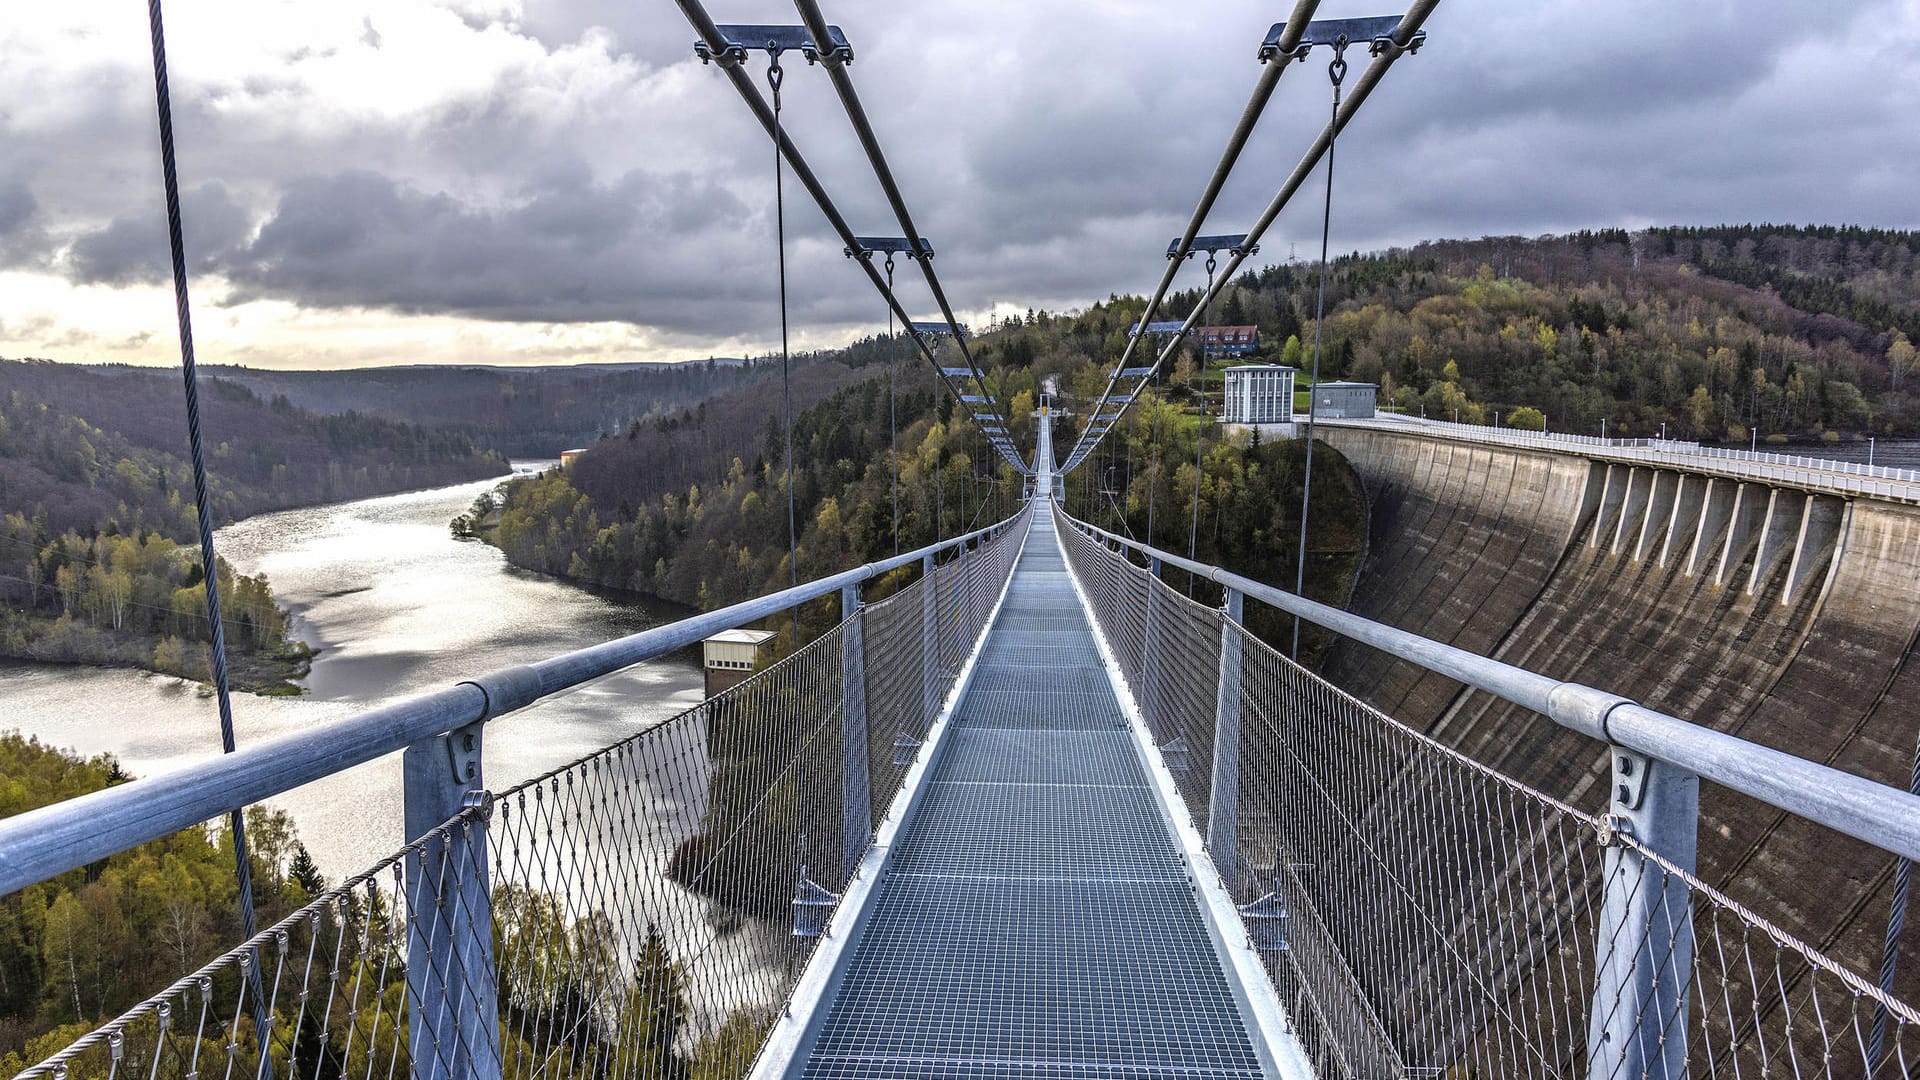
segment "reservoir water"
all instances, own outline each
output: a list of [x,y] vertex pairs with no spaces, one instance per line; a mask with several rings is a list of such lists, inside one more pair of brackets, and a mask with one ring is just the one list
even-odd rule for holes
[[[677,609],[612,600],[555,579],[516,570],[491,545],[452,539],[447,522],[499,480],[268,514],[236,522],[215,534],[219,551],[240,573],[266,573],[280,602],[294,614],[295,634],[319,650],[301,698],[234,695],[237,740],[243,745],[351,714],[385,698],[444,687],[481,673],[629,634],[688,613]],[[152,775],[221,753],[216,701],[196,683],[130,670],[10,663],[0,667],[0,730],[15,729],[84,754],[112,753],[136,776]],[[488,786],[496,790],[581,757],[696,704],[702,695],[698,658],[690,652],[642,664],[488,725],[484,768]],[[399,756],[394,754],[272,800],[293,814],[301,837],[331,881],[364,868],[402,844]],[[535,461],[515,467],[527,473],[552,463]]]

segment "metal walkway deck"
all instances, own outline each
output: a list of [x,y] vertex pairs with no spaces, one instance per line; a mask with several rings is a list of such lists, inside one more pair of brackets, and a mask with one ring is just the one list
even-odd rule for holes
[[1261,1059],[1214,944],[1186,867],[1063,562],[1050,511],[1038,510],[1004,603],[930,772],[918,808],[899,834],[887,871],[876,886],[869,915],[805,1060],[805,1077],[980,1077],[1167,1078],[1262,1076]]

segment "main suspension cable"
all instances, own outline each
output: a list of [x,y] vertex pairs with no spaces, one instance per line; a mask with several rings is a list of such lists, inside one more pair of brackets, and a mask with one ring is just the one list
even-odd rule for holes
[[[861,246],[853,230],[790,137],[776,129],[772,111],[763,95],[742,68],[749,46],[731,41],[706,11],[700,0],[675,0],[697,35],[696,52],[703,59],[717,64],[764,129],[773,136],[794,176],[807,190],[845,246],[856,250]],[[858,260],[874,289],[886,298],[892,310],[905,326],[912,327],[912,318],[885,286],[878,271],[869,260]],[[921,355],[958,400],[966,393],[949,378],[923,334],[910,334]],[[1024,475],[1029,470],[1008,442],[996,441],[995,446],[1015,469]],[[1006,425],[1003,413],[993,417],[1003,429]]]
[[1143,333],[1129,337],[1100,397],[1102,406],[1110,398],[1140,339],[1145,337],[1144,328],[1158,310],[1215,202],[1274,92],[1281,77],[1291,65],[1289,61],[1317,8],[1319,0],[1297,0],[1272,56],[1263,48],[1262,57],[1264,63],[1260,77],[1175,247],[1169,251],[1169,261],[1140,318]]
[[[933,267],[930,252],[921,251],[921,238],[846,68],[848,59],[836,51],[822,49],[818,58],[825,68],[905,237],[915,248],[916,259],[968,367],[972,371],[991,410],[1000,417],[1010,416],[1006,401],[987,380],[985,371],[973,356]],[[814,42],[830,41],[830,29],[816,0],[795,0],[797,10]]]
[[[1328,67],[1332,90],[1332,118],[1329,123],[1333,133],[1328,142],[1326,156],[1326,184],[1316,307],[1316,314],[1308,413],[1295,594],[1304,596],[1304,571],[1306,562],[1312,473],[1313,450],[1323,336],[1328,270],[1331,207],[1334,187],[1334,152],[1341,101],[1341,88],[1348,67],[1344,58],[1345,42],[1335,44],[1335,57]],[[1291,658],[1298,662],[1301,619],[1296,616],[1293,621]]]
[[[1417,49],[1425,39],[1421,27],[1441,0],[1415,0],[1396,25],[1369,42],[1373,58],[1358,78],[1331,122],[1319,135],[1246,235],[1246,246],[1232,255],[1210,295],[1232,280],[1265,233],[1323,157],[1336,131],[1348,125],[1387,71],[1402,56]],[[1144,369],[1115,369],[1144,371],[1148,379],[1164,365],[1178,346],[1179,337],[1191,330],[1204,305],[1214,298],[1207,294],[1193,308],[1151,366]],[[1095,436],[1084,432],[1061,471],[1069,471],[1084,461]],[[1300,38],[1289,24],[1278,39],[1281,49],[1290,37],[1297,46],[1280,56],[1298,58],[1305,54],[1297,47]],[[1133,405],[1134,394],[1121,401],[1117,420]],[[1112,396],[1113,379],[1102,399],[1103,406]]]

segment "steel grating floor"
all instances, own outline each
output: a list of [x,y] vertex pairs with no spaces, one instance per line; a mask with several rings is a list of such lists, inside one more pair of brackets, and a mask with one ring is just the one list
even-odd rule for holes
[[1197,898],[1065,571],[1049,513],[1037,514],[996,624],[911,822],[897,837],[888,870],[869,900],[871,913],[806,1058],[802,1075],[815,1078],[976,1077],[1157,1080],[1263,1075],[1246,1024],[1209,936]]

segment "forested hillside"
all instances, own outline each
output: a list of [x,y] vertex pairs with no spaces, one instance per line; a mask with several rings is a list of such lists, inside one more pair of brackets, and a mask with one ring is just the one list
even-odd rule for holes
[[[42,660],[132,665],[203,680],[208,676],[208,640],[182,394],[177,374],[124,368],[105,374],[60,363],[0,361],[0,655]],[[506,472],[505,459],[478,449],[464,436],[352,414],[320,416],[220,380],[202,380],[203,430],[207,433],[210,510],[216,526],[256,512],[457,482]],[[222,564],[223,605],[237,686],[288,690],[285,680],[303,673],[307,650],[287,640],[287,622],[264,579],[238,576]]]
[[[189,829],[0,898],[0,1072],[12,1075],[201,964],[240,937],[231,835],[222,828]],[[11,732],[0,732],[0,818],[131,780],[110,756],[82,759]],[[247,811],[247,835],[258,926],[271,924],[326,888],[285,812],[255,806]]]
[[[701,406],[642,424],[597,444],[569,469],[513,483],[491,538],[520,566],[712,608],[744,599],[788,578],[780,384],[776,381],[715,397]],[[803,580],[894,551],[884,340],[870,339],[795,375],[795,505],[802,536],[797,550]],[[1017,501],[1018,488],[1008,468],[990,469],[985,439],[970,427],[953,425],[954,407],[922,360],[908,358],[908,343],[893,342],[899,364],[895,403],[900,451],[900,548],[904,551],[1004,515]]]
[[[68,364],[30,361],[0,361],[0,510],[45,516],[48,531],[100,529],[131,534],[146,529],[186,543],[195,539],[183,396],[178,373],[129,367],[100,372]],[[352,413],[320,415],[220,379],[201,379],[202,425],[207,440],[210,510],[216,525],[270,510],[454,483],[507,472],[506,461],[459,434]]]
[[[1670,434],[1746,443],[1752,430],[1777,440],[1920,432],[1914,340],[1920,320],[1920,234],[1860,229],[1743,226],[1590,232],[1561,237],[1433,242],[1407,250],[1342,259],[1330,279],[1325,377],[1378,382],[1404,408],[1452,418],[1443,372],[1454,362],[1466,399],[1494,408],[1537,407],[1551,429],[1597,434],[1603,417],[1610,433],[1646,437],[1667,422]],[[1260,323],[1270,354],[1277,354],[1301,314],[1310,314],[1316,274],[1284,265],[1241,277],[1228,300]]]
[[[0,898],[0,1075],[14,1076],[205,964],[242,940],[231,841],[224,819],[209,828],[191,828]],[[742,1075],[770,1019],[760,1007],[744,1006],[703,1038],[690,1039],[686,966],[651,932],[630,965],[607,963],[607,916],[590,910],[572,919],[554,895],[520,886],[500,885],[492,896],[503,968],[540,973],[540,979],[501,980],[499,1004],[506,1078],[592,1080],[609,1074],[690,1079]],[[96,1047],[72,1067],[75,1076],[109,1072],[167,1080],[190,1080],[222,1062],[262,1063],[260,1074],[281,1077],[407,1076],[411,1062],[405,1034],[408,925],[384,873],[325,904],[324,914],[286,927],[283,943],[297,966],[267,965],[261,973],[275,1033],[263,1056],[253,1016],[224,1015],[174,1029],[168,1052],[155,1057],[152,1021],[133,1026],[123,1048]],[[266,928],[338,886],[322,877],[286,813],[257,805],[247,810],[246,829],[256,926]],[[131,780],[110,756],[83,759],[13,733],[0,732],[0,818]],[[229,965],[211,979],[211,1007],[229,1010],[243,998],[237,966]],[[333,987],[299,982],[298,959],[311,958],[321,972],[338,955]],[[603,1008],[580,1010],[581,1001],[603,1002]]]
[[[1739,227],[1440,242],[1338,260],[1330,273],[1322,377],[1374,381],[1398,408],[1471,423],[1514,422],[1621,436],[1669,435],[1728,441],[1848,438],[1920,431],[1912,325],[1920,292],[1920,234],[1855,229]],[[570,470],[513,486],[495,539],[519,565],[712,607],[785,583],[786,522],[775,384],[638,426],[597,444]],[[964,420],[951,424],[952,406],[905,344],[869,339],[827,358],[803,387],[795,436],[801,577],[815,577],[891,550],[884,391],[878,362],[890,347],[903,359],[899,418],[903,549],[1011,508],[1015,482]],[[1300,478],[1299,450],[1208,437],[1194,530],[1194,444],[1203,392],[1217,396],[1217,369],[1202,384],[1193,356],[1182,352],[1117,430],[1098,462],[1069,482],[1070,507],[1143,535],[1152,516],[1156,542],[1182,549],[1193,531],[1200,555],[1269,579],[1290,579]],[[1072,439],[1145,306],[1138,296],[1114,296],[1079,312],[1004,319],[972,346],[1012,403],[1015,442],[1030,447],[1034,390],[1052,380],[1070,409],[1059,443]],[[1216,302],[1214,323],[1259,325],[1262,360],[1307,365],[1317,272],[1283,264],[1240,275]],[[1326,516],[1309,539],[1312,593],[1338,600],[1351,573],[1361,512],[1334,453],[1326,453]],[[1174,294],[1162,315],[1182,315],[1199,297],[1193,290]]]
[[636,420],[648,420],[723,391],[760,382],[778,373],[777,363],[747,363],[735,360],[656,364],[558,366],[523,368],[427,366],[421,365],[326,371],[283,371],[215,366],[207,371],[248,387],[264,399],[282,395],[295,405],[323,413],[353,412],[467,434],[476,444],[513,457],[552,458],[567,449],[593,443],[601,434],[621,431]]

